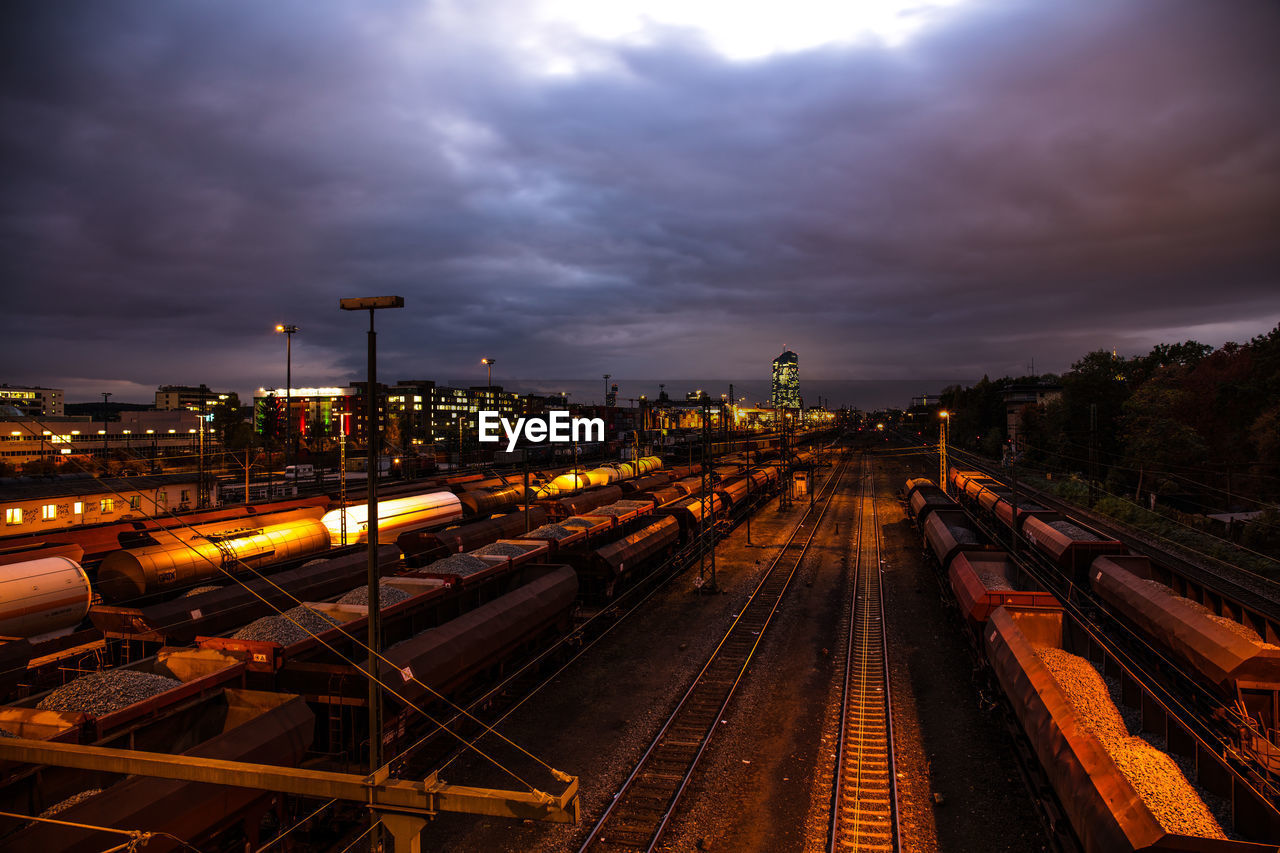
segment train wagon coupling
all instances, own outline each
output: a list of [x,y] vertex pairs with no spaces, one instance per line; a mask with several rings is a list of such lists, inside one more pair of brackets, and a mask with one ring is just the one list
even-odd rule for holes
[[102,772],[275,791],[298,796],[363,803],[380,818],[395,841],[397,851],[422,851],[420,835],[428,820],[440,811],[560,823],[577,823],[579,816],[578,778],[552,770],[553,779],[561,786],[558,792],[504,790],[455,785],[440,781],[434,773],[421,780],[395,778],[385,766],[372,776],[181,755],[16,738],[0,738],[0,760],[20,762]]

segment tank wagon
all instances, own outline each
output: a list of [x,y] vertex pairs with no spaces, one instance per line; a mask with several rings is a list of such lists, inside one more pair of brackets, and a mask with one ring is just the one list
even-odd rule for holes
[[54,556],[0,566],[0,637],[31,638],[76,626],[85,618],[92,601],[92,589],[87,575],[78,562],[72,559]]
[[[461,518],[463,514],[463,503],[453,492],[439,491],[425,494],[379,501],[377,508],[377,522],[379,534],[390,534],[406,529],[442,525]],[[344,518],[346,527],[346,538],[348,545],[367,542],[369,522],[367,504],[357,504],[329,511],[321,519],[333,542],[340,542]]]

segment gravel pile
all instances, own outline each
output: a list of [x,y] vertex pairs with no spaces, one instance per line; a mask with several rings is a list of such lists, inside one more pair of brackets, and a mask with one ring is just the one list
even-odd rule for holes
[[594,522],[574,516],[566,519],[560,522],[561,526],[568,528],[572,527],[586,529],[596,526]]
[[455,554],[432,563],[426,567],[425,571],[436,573],[444,573],[462,575],[469,575],[490,567],[489,563],[467,554]]
[[104,789],[96,788],[90,788],[64,800],[52,806],[37,816],[45,819],[51,817],[77,804],[101,793]]
[[235,633],[232,638],[277,643],[282,646],[288,646],[329,629],[338,623],[329,617],[300,605],[280,615],[261,617]]
[[524,538],[544,540],[558,540],[566,538],[576,532],[558,524],[546,524],[535,529],[524,535]]
[[1100,537],[1095,534],[1080,527],[1068,521],[1062,520],[1058,520],[1049,522],[1049,526],[1065,535],[1072,540],[1077,541],[1100,541]]
[[986,588],[990,590],[1014,590],[1015,588],[1009,582],[1004,572],[994,568],[986,568],[979,565],[974,567],[976,574]]
[[80,677],[53,691],[36,706],[42,710],[80,712],[101,716],[153,697],[168,690],[181,685],[181,681],[157,674],[118,669],[93,673]]
[[534,549],[533,546],[521,546],[512,544],[497,542],[483,547],[472,552],[473,555],[477,555],[511,557],[521,556]]
[[622,500],[611,505],[594,510],[593,513],[597,515],[620,516],[634,511],[638,509],[648,508],[652,506],[652,502],[646,501]]
[[1173,603],[1187,611],[1193,616],[1205,617],[1231,631],[1247,641],[1259,644],[1265,649],[1276,649],[1280,647],[1273,644],[1263,642],[1259,634],[1248,626],[1227,617],[1218,615],[1207,607],[1191,599],[1179,595],[1167,586],[1155,580],[1143,579],[1142,582],[1147,588],[1172,599]]
[[180,598],[187,598],[223,588],[218,585],[206,585],[196,587],[184,593]]
[[974,532],[970,528],[959,526],[948,527],[948,529],[958,544],[979,544]]
[[1098,739],[1126,779],[1142,799],[1165,831],[1189,836],[1227,839],[1223,830],[1172,758],[1140,738],[1131,735],[1102,678],[1088,661],[1058,648],[1036,647],[1036,654],[1048,669],[1066,697],[1079,724]]
[[[413,596],[409,593],[395,587],[380,583],[378,598],[380,607],[384,608],[399,603]],[[346,604],[367,605],[369,600],[367,584],[353,589],[337,599],[337,603]]]

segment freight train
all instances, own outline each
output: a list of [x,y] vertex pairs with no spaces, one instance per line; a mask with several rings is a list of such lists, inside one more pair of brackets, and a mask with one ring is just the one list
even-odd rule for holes
[[[103,602],[118,603],[159,593],[184,590],[227,573],[278,565],[322,554],[336,546],[364,543],[368,530],[367,507],[361,504],[329,509],[327,498],[287,502],[279,512],[267,506],[238,510],[216,510],[182,521],[170,519],[109,525],[59,535],[70,542],[45,543],[11,552],[7,563],[0,564],[0,591],[5,592],[4,610],[0,612],[0,637],[32,637],[79,624],[88,611],[79,592],[90,586],[90,573],[67,565],[86,555],[99,558],[92,585]],[[478,477],[451,490],[390,497],[378,503],[378,531],[390,537],[401,531],[445,525],[466,517],[482,517],[526,502],[524,488],[501,478],[486,480]],[[535,475],[542,482],[529,489],[545,502],[605,484],[625,482],[661,469],[661,459],[646,456],[638,460],[555,476]],[[72,597],[63,587],[74,587],[79,591]]]
[[[1155,849],[1276,850],[1275,844],[1259,845],[1228,839],[1170,756],[1191,761],[1200,786],[1230,803],[1234,833],[1268,841],[1280,837],[1280,821],[1273,806],[1218,754],[1218,744],[1205,742],[1164,707],[1091,630],[1064,609],[1058,597],[1039,584],[1007,552],[988,543],[967,512],[928,479],[912,479],[905,484],[907,512],[919,527],[925,544],[945,576],[963,618],[1032,747],[1082,847],[1089,852]],[[1024,500],[1013,513],[1011,492],[999,493],[1000,484],[983,475],[960,472],[951,478],[966,504],[990,517],[1038,521],[1021,540],[1071,577],[1114,578],[1121,566],[1140,567],[1145,559],[1115,552],[1116,541]],[[1102,676],[1089,663],[1098,663],[1108,677],[1119,678],[1127,702],[1138,696],[1144,731],[1162,733],[1164,752],[1129,733]],[[1203,638],[1203,618],[1163,623],[1166,636]],[[1145,601],[1162,601],[1171,596],[1133,577],[1125,589]],[[1219,661],[1240,643],[1234,640],[1217,651]]]

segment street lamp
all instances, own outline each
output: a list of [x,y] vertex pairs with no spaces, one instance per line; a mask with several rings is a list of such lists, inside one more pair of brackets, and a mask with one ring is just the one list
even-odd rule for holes
[[950,413],[945,410],[939,411],[940,423],[939,456],[940,458],[940,486],[944,491],[948,491],[947,480],[947,431]]
[[482,358],[482,364],[486,366],[488,370],[487,386],[492,389],[492,366],[496,363],[496,359],[485,357],[487,358]]
[[340,309],[345,310],[369,310],[368,342],[367,429],[367,536],[368,598],[367,633],[369,650],[367,672],[369,678],[368,695],[370,750],[369,760],[371,773],[376,773],[381,768],[382,724],[381,693],[377,679],[379,654],[381,645],[378,558],[377,470],[378,466],[378,446],[376,374],[376,335],[374,323],[374,312],[379,309],[400,308],[404,307],[404,298],[399,296],[340,299]]
[[608,405],[608,397],[609,391],[608,382],[611,377],[611,374],[603,374],[604,384],[604,392],[605,396],[602,402],[606,405]]
[[286,465],[290,464],[293,447],[293,427],[291,405],[291,336],[298,331],[298,326],[290,324],[277,324],[275,328],[277,333],[282,333],[286,335],[286,419],[287,425],[286,442]]

